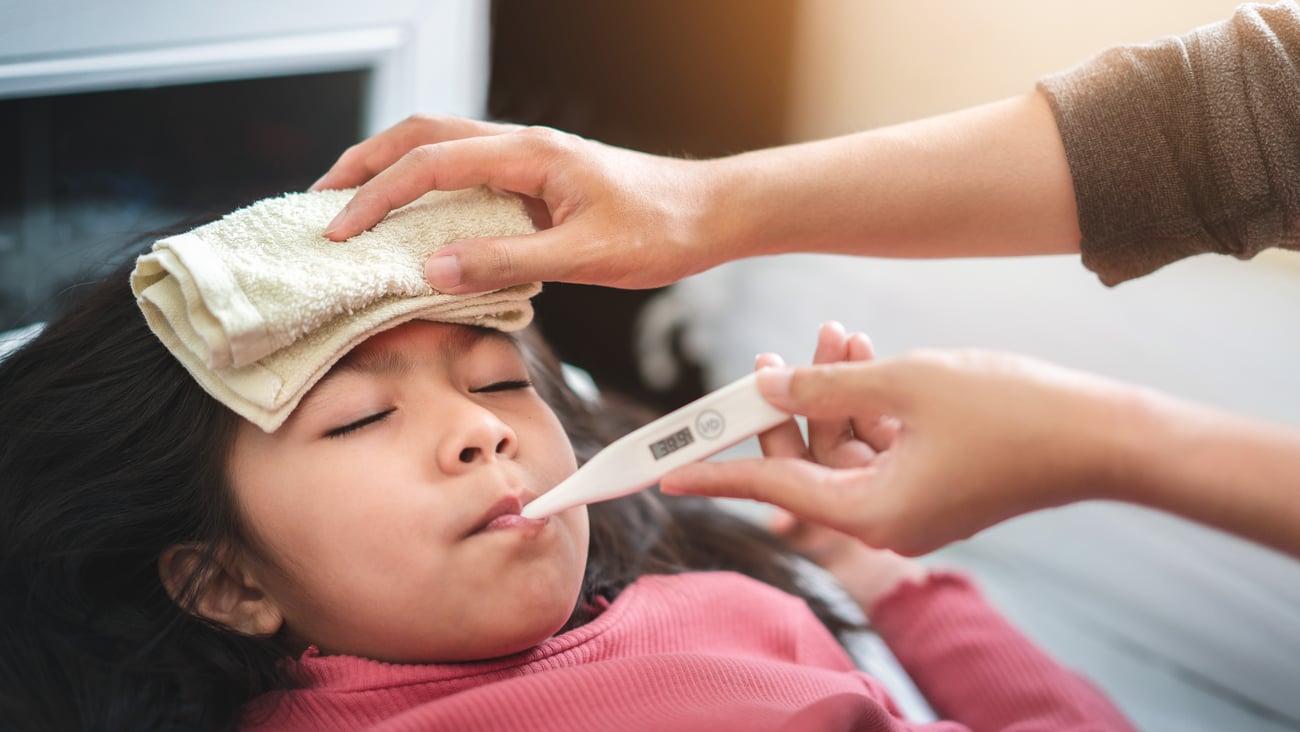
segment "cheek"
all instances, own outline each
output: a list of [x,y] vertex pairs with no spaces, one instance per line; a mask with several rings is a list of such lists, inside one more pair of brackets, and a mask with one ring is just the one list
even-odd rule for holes
[[586,506],[579,506],[560,513],[558,518],[565,524],[574,540],[574,545],[580,560],[579,564],[584,570],[589,548],[589,515]]
[[539,610],[544,606],[551,621],[562,625],[572,610],[582,588],[589,551],[589,524],[587,507],[579,506],[552,516],[547,532],[551,538],[526,552],[532,556],[526,560],[520,554],[500,570],[497,576],[508,580],[512,590],[521,593],[519,606],[529,606]]
[[[585,505],[566,510],[552,518],[559,520],[570,540],[570,544],[566,553],[570,557],[566,575],[564,595],[576,599],[581,591],[586,572],[589,549],[590,528],[588,511]],[[573,607],[570,603],[569,610]]]
[[470,661],[521,652],[550,638],[570,619],[581,592],[588,551],[589,526],[586,507],[578,507],[552,517],[551,538],[541,551],[530,549],[506,559],[496,555],[491,561],[494,571],[484,574],[482,562],[477,559],[451,562],[460,573],[462,591],[454,594],[455,611],[447,614],[456,621],[444,625],[457,628],[457,632],[425,647],[421,660]]
[[[575,472],[577,468],[577,461],[570,442],[557,416],[547,408],[528,422],[531,427],[529,437],[539,449],[537,453],[539,461],[537,467],[542,484],[538,488],[548,490]],[[572,587],[575,592],[579,590],[585,570],[589,543],[589,516],[585,506],[578,506],[554,516],[552,520],[559,521],[571,543],[570,549],[575,560],[575,580]]]
[[554,481],[547,489],[572,474],[577,469],[577,463],[571,442],[557,416],[547,407],[523,419],[520,438],[530,448],[546,478]]

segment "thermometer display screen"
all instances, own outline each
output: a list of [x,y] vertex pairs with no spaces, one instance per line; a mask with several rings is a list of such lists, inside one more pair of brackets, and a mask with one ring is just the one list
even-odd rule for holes
[[690,429],[687,427],[649,445],[650,450],[655,460],[659,460],[676,451],[692,443],[694,439]]

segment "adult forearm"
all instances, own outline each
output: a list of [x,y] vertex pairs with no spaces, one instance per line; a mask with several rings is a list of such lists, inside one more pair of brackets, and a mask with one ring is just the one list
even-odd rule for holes
[[1116,481],[1117,496],[1207,524],[1300,557],[1300,430],[1253,420],[1162,396],[1153,396],[1134,411]]
[[910,123],[825,140],[753,152],[715,161],[717,202],[711,208],[712,238],[732,254],[728,258],[788,252],[828,252],[890,257],[988,256],[1077,252],[1080,237],[1071,179],[1060,137],[1047,101],[1035,92],[1019,97]]
[[1075,69],[1043,78],[1038,86],[1052,104],[1067,149],[1081,207],[1082,261],[1109,285],[1142,276],[1176,260],[1210,251],[1248,259],[1267,247],[1300,248],[1294,223],[1300,215],[1300,189],[1293,185],[1300,173],[1300,109],[1295,96],[1300,87],[1300,5],[1287,3],[1241,5],[1228,20],[1138,46],[1115,47],[1102,52]]

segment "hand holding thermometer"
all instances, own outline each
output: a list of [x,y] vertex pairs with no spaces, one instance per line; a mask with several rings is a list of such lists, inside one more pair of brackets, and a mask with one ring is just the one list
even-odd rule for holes
[[680,466],[707,458],[743,440],[772,428],[791,417],[770,405],[758,391],[755,374],[750,374],[638,429],[607,446],[566,480],[522,508],[524,518],[541,518],[576,506],[625,496],[656,483],[664,474]]

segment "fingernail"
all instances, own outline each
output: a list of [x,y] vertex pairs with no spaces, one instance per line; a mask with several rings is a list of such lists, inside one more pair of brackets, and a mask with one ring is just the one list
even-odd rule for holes
[[327,226],[324,231],[324,235],[328,237],[330,236],[340,228],[342,221],[346,218],[348,211],[348,206],[345,206]]
[[788,367],[783,366],[762,369],[757,372],[757,379],[760,392],[768,401],[779,408],[785,408],[789,401],[791,379],[794,371]]
[[457,257],[450,254],[436,255],[427,260],[425,266],[425,273],[426,279],[433,288],[442,291],[454,289],[461,284],[461,271]]

